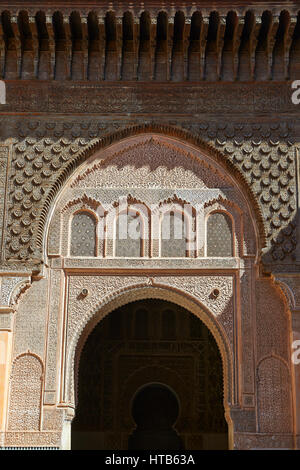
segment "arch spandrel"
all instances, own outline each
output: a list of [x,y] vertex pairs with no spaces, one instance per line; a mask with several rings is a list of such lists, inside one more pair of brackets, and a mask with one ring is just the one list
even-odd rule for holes
[[[177,395],[182,407],[176,422],[176,428],[180,429],[183,425],[181,421],[181,415],[190,416],[189,407],[191,400],[191,391],[188,386],[175,371],[163,366],[154,366],[148,365],[135,371],[127,380],[124,384],[122,389],[120,401],[129,402],[130,400],[134,401],[134,396],[142,389],[144,388],[147,381],[150,383],[165,383],[172,390],[176,389]],[[126,427],[130,430],[134,429],[135,425],[130,409],[123,410],[122,420]]]
[[[25,431],[40,431],[41,413],[40,405],[42,393],[42,384],[44,368],[42,361],[37,355],[28,352],[17,356],[13,362],[10,381],[10,400],[8,418],[8,431],[20,430]],[[27,379],[30,375],[30,380]]]
[[[167,300],[185,308],[200,318],[209,329],[215,338],[222,356],[224,372],[224,405],[228,406],[236,401],[234,382],[238,379],[234,376],[234,370],[232,326],[230,320],[233,316],[232,291],[232,277],[221,277],[217,279],[214,277],[200,278],[196,276],[185,280],[185,284],[180,289],[180,284],[183,284],[183,278],[178,278],[177,285],[173,286],[173,278],[160,278],[154,279],[145,277],[121,276],[102,276],[96,277],[76,276],[70,280],[70,294],[66,348],[65,381],[65,396],[63,401],[75,405],[76,381],[78,369],[78,363],[81,352],[87,338],[97,323],[112,311],[121,306],[136,300],[151,298]],[[215,285],[223,289],[223,299],[218,307],[213,307],[214,301],[209,295]],[[89,301],[80,303],[76,302],[76,295],[89,280]],[[74,369],[75,371],[75,384],[74,381]],[[100,302],[95,299],[101,298]]]

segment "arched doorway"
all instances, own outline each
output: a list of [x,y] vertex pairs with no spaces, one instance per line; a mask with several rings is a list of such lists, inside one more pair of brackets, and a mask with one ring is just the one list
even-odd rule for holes
[[[223,449],[228,447],[227,424],[224,417],[223,396],[223,377],[221,357],[215,339],[203,322],[183,307],[161,299],[145,299],[129,303],[115,310],[97,324],[89,336],[82,350],[79,367],[76,413],[72,426],[72,449],[111,449],[146,448],[159,449],[159,442],[145,441],[145,435],[136,437],[141,427],[149,426],[147,415],[142,418],[149,396],[163,397],[171,413],[165,417],[168,424],[169,438],[169,448],[202,449]],[[151,426],[158,426],[159,406],[154,412],[157,419]]]
[[151,383],[146,385],[139,390],[133,400],[132,407],[132,415],[137,427],[129,438],[128,445],[128,449],[133,450],[149,450],[153,449],[168,450],[184,450],[182,439],[178,435],[173,427],[178,417],[179,411],[179,402],[174,392],[164,384]]

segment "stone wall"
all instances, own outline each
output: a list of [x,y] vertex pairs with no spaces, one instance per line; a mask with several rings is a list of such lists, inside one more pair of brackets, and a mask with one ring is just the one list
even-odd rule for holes
[[[61,11],[68,21],[62,23],[59,15],[52,21],[52,10],[44,17],[31,6],[26,15],[10,5],[11,13],[2,15],[0,65],[7,89],[6,104],[0,106],[0,378],[0,406],[7,412],[0,414],[0,446],[48,446],[68,448],[70,423],[74,414],[77,361],[88,333],[107,313],[131,300],[157,298],[174,301],[202,319],[213,333],[221,352],[224,371],[224,403],[231,448],[299,448],[300,436],[299,390],[292,385],[299,382],[298,366],[291,363],[292,339],[300,335],[299,154],[300,137],[299,106],[292,103],[291,80],[298,78],[299,16],[293,1],[283,7],[272,5],[272,15],[264,14],[265,8],[257,1],[256,21],[248,39],[243,31],[250,20],[240,2],[231,2],[239,15],[237,19],[223,6],[216,17],[205,4],[201,32],[206,40],[191,46],[194,11],[186,10],[183,30],[177,14],[173,35],[173,23],[169,22],[169,39],[165,54],[173,58],[163,79],[154,62],[163,63],[155,53],[155,42],[146,60],[134,38],[134,55],[130,50],[131,19],[121,11],[108,19],[107,32],[115,23],[118,39],[114,53],[105,55],[105,49],[98,50],[96,33],[93,53],[86,41],[91,41],[95,17],[81,11],[81,20],[66,9]],[[119,178],[119,186],[132,204],[147,200],[147,184],[154,183],[163,164],[169,169],[170,184],[163,176],[157,202],[170,200],[176,207],[188,199],[187,188],[202,191],[199,174],[206,183],[206,189],[216,193],[202,200],[203,208],[194,220],[204,220],[211,210],[224,210],[234,219],[235,257],[213,258],[205,256],[202,240],[194,257],[167,259],[152,256],[159,253],[159,244],[148,243],[141,258],[115,260],[111,248],[99,245],[97,253],[109,255],[85,259],[68,256],[69,222],[74,210],[85,208],[96,211],[113,177]],[[90,66],[88,52],[102,57],[99,70]],[[155,163],[156,170],[150,169],[142,181],[148,153]],[[134,168],[124,179],[120,176],[131,164]],[[133,33],[137,39],[139,23],[133,22]],[[132,189],[138,180],[141,187],[134,195]],[[103,36],[106,20],[98,23]],[[146,39],[147,25],[145,21],[141,35]],[[151,21],[151,34],[155,34],[156,21]],[[160,13],[152,6],[152,20]],[[54,77],[54,70],[68,75]],[[212,35],[215,26],[219,41]]]

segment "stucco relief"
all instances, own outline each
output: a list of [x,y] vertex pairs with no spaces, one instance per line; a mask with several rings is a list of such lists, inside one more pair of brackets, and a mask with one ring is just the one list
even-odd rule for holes
[[281,288],[285,295],[290,308],[293,309],[300,309],[300,279],[299,275],[292,275],[288,276],[276,276],[276,280]]
[[43,366],[40,359],[36,356],[28,353],[17,357],[13,364],[11,378],[8,425],[8,431],[40,431],[42,382],[43,376]]
[[53,407],[49,408],[48,407],[44,407],[43,409],[42,426],[43,431],[61,431],[63,427],[64,415],[64,410],[62,409],[58,409]]
[[291,394],[292,389],[291,366],[290,362],[292,349],[290,343],[291,339],[289,334],[290,328],[290,315],[287,309],[287,302],[280,288],[270,279],[256,280],[256,366],[258,425],[259,431],[263,433],[270,433],[275,432],[288,433],[293,431],[292,422],[292,399]]
[[[248,291],[254,291],[253,266],[248,264],[249,272],[243,272],[241,298],[241,321],[238,325],[235,307],[241,296],[235,296],[235,277],[223,274],[227,268],[238,269],[240,260],[225,260],[207,260],[206,269],[222,269],[222,275],[155,275],[150,278],[144,274],[99,276],[73,275],[69,277],[69,303],[66,315],[66,336],[67,362],[62,366],[65,377],[65,394],[63,398],[69,403],[74,403],[74,356],[77,343],[79,348],[90,328],[113,309],[138,298],[157,297],[180,303],[204,320],[218,339],[223,358],[230,357],[225,374],[225,387],[229,404],[235,401],[233,388],[238,389],[238,382],[233,373],[236,347],[235,339],[241,326],[241,370],[243,389],[247,394],[242,398],[244,405],[253,407],[258,399],[262,429],[270,430],[269,411],[275,405],[266,393],[267,384],[284,380],[291,387],[288,365],[290,351],[288,338],[289,324],[285,304],[276,286],[266,279],[256,281],[256,293],[252,295]],[[49,233],[50,255],[61,255],[59,244],[62,239],[63,254],[67,254],[68,242],[68,225],[73,210],[88,204],[91,210],[96,210],[100,202],[115,201],[120,192],[150,202],[154,199],[159,202],[174,196],[192,203],[208,203],[207,208],[228,210],[234,214],[238,249],[243,244],[244,254],[254,254],[256,250],[256,233],[245,201],[235,189],[227,187],[227,178],[217,171],[211,173],[202,158],[203,168],[199,170],[198,162],[182,149],[176,153],[180,146],[163,145],[158,136],[156,141],[147,136],[141,136],[141,144],[127,147],[119,152],[111,147],[107,152],[112,154],[95,164],[96,154],[87,165],[89,169],[72,185],[65,186],[54,212]],[[18,355],[29,348],[44,357],[47,314],[49,309],[49,346],[47,351],[49,396],[52,404],[56,402],[56,382],[59,342],[60,314],[63,270],[53,270],[52,297],[46,300],[47,280],[43,279],[36,283],[23,295],[18,307],[14,351]],[[258,165],[265,165],[265,179],[261,182],[256,178],[257,190],[266,209],[266,224],[272,224],[277,213],[279,223],[283,223],[278,207],[276,192],[279,187],[288,187],[283,170],[281,176],[276,176],[275,165],[280,155],[283,162],[291,162],[291,149],[272,142],[266,148],[253,137],[252,149],[237,141],[232,148],[221,140],[218,144],[230,158],[240,162],[253,179],[258,177],[254,171]],[[111,269],[143,267],[155,268],[159,266],[170,268],[172,264],[160,264],[163,259],[149,260],[139,264],[140,260],[132,260],[126,263],[112,260]],[[53,266],[85,270],[100,267],[91,260],[53,259]],[[256,396],[254,357],[260,360],[270,356],[273,352],[288,363],[286,371],[279,360],[265,363],[272,366],[272,372],[269,376],[263,361],[256,365],[262,383]],[[178,174],[173,167],[162,170],[160,161],[156,159],[152,176],[150,162],[157,143],[161,153],[170,166],[174,160],[178,166]],[[18,277],[8,282],[3,280],[5,302],[14,303],[19,284],[12,285]],[[284,429],[290,429],[290,402],[283,404],[283,397],[276,392],[276,396],[281,404],[276,410],[276,416],[283,412],[288,416]],[[297,277],[287,282],[291,295],[291,305],[299,304]],[[195,185],[195,192],[184,187],[177,189],[175,195],[173,187],[177,177],[186,182],[191,178]],[[45,429],[54,431],[60,419],[49,413],[45,418]],[[126,174],[131,185],[141,182],[140,188],[117,188],[117,182],[122,180],[122,174]],[[292,213],[291,194],[287,189],[282,195],[288,199],[281,202],[289,217]],[[278,240],[276,252],[282,248],[291,235],[286,230],[282,241]],[[51,152],[72,151],[62,143],[61,149],[54,149],[45,154],[50,162]],[[183,259],[176,265],[184,269],[193,267],[189,260]],[[200,173],[211,180],[218,187],[210,187],[199,177]],[[261,185],[269,186],[273,196],[270,201],[265,190],[261,193]],[[15,442],[27,442],[23,434],[15,432]],[[45,432],[43,443],[56,442],[54,438]],[[159,187],[165,182],[166,188],[155,188],[155,178],[160,178]],[[88,290],[87,297],[80,297],[83,288]],[[136,161],[142,161],[141,166],[132,170]],[[26,248],[27,238],[23,237],[22,251]],[[13,226],[15,237],[19,236],[18,227]],[[105,184],[115,187],[101,187],[102,176]],[[144,154],[140,150],[148,146],[150,150]],[[149,187],[145,187],[144,179],[149,181]],[[84,148],[87,143],[82,141],[80,145]],[[237,444],[241,437],[237,433]],[[256,342],[255,351],[253,344],[254,338]],[[188,162],[185,167],[183,160]],[[134,177],[135,170],[138,178]]]
[[15,431],[7,431],[5,434],[5,446],[14,448],[17,447],[24,448],[30,450],[32,448],[39,447],[43,450],[49,446],[49,448],[61,449],[61,431],[51,431],[47,432],[38,431],[34,432],[28,431],[21,432]]
[[280,449],[284,450],[293,449],[293,437],[291,433],[285,434],[256,433],[250,433],[237,432],[235,435],[234,449],[239,450],[248,450],[269,449],[273,450]]
[[[226,377],[224,386],[227,395],[231,393],[231,369],[232,365],[233,331],[234,317],[232,300],[233,294],[233,280],[231,276],[155,276],[151,278],[144,276],[74,276],[69,277],[68,296],[68,319],[66,327],[66,353],[67,361],[65,373],[67,400],[74,403],[74,378],[73,373],[75,365],[74,360],[76,347],[79,355],[83,344],[92,328],[109,312],[120,306],[140,298],[161,298],[184,306],[197,315],[205,322],[216,338],[223,360]],[[83,289],[87,289],[88,293],[83,299],[81,295]],[[219,291],[217,297],[212,294],[215,290]]]
[[293,429],[292,426],[292,400],[291,393],[289,368],[279,357],[272,356],[264,359],[260,362],[257,369],[258,389],[257,395],[258,405],[258,428],[261,433],[291,433]]
[[[127,142],[116,144],[100,153],[100,161],[97,161],[97,153],[88,168],[77,176],[70,187],[85,188],[113,188],[117,186],[121,188],[127,188],[136,187],[157,189],[164,188],[196,188],[200,189],[217,188],[231,189],[232,183],[229,178],[221,172],[221,168],[217,168],[215,163],[209,158],[205,158],[193,148],[184,145],[178,141],[173,141],[163,136],[154,135],[146,136],[131,137]],[[121,168],[121,175],[118,174]]]
[[[11,207],[8,212],[8,229],[5,234],[6,256],[13,265],[12,259],[36,261],[40,255],[39,250],[43,243],[43,233],[48,212],[55,196],[65,180],[76,167],[98,149],[124,137],[155,129],[159,132],[175,136],[195,143],[213,155],[216,160],[222,160],[225,166],[241,179],[242,186],[248,186],[249,192],[252,196],[257,218],[262,246],[267,234],[268,244],[267,251],[272,248],[265,262],[272,263],[293,257],[296,244],[296,227],[294,219],[296,207],[295,190],[295,149],[292,122],[273,123],[257,122],[232,122],[226,123],[194,122],[183,120],[172,121],[174,126],[153,124],[149,122],[141,127],[130,119],[124,126],[124,121],[117,121],[112,124],[86,120],[80,125],[73,120],[64,122],[32,121],[23,121],[17,122],[16,139],[12,154],[11,193],[9,200]],[[39,231],[37,238],[32,238],[34,228]],[[263,217],[266,234],[263,228]]]
[[[188,294],[200,301],[216,318],[225,331],[232,347],[233,347],[233,339],[234,315],[233,298],[235,294],[234,287],[234,280],[231,275],[225,276],[208,276],[188,276],[156,277],[155,282],[162,285],[166,285]],[[219,294],[213,294],[216,289]]]
[[16,276],[18,277],[3,277],[0,286],[0,305],[12,306],[16,303],[22,290],[25,290],[30,284],[30,279],[27,277]]
[[246,270],[244,271],[240,271],[240,281],[239,279],[240,286],[241,308],[241,325],[242,345],[241,356],[243,367],[242,373],[243,391],[246,395],[244,397],[245,403],[254,407],[255,378],[254,365],[254,347],[253,343],[254,329],[253,309],[256,301],[253,298],[253,272]]
[[[145,219],[146,231],[152,232],[152,256],[159,256],[158,240],[160,236],[158,228],[163,209],[167,205],[171,207],[173,202],[177,202],[195,212],[197,221],[195,253],[199,256],[204,256],[204,237],[206,218],[209,212],[218,208],[229,213],[234,222],[235,256],[254,255],[256,251],[256,241],[257,236],[245,197],[234,181],[211,157],[205,156],[195,148],[169,138],[153,134],[136,136],[95,153],[88,162],[78,169],[60,195],[50,225],[48,237],[48,252],[50,256],[62,255],[67,256],[69,252],[70,236],[70,222],[73,213],[80,209],[89,209],[103,225],[105,241],[98,240],[98,251],[100,255],[112,256],[114,251],[112,245],[113,241],[114,211],[122,197],[131,208],[134,203],[147,207],[149,213]],[[144,256],[148,256],[148,249],[144,249]]]
[[269,279],[261,279],[256,281],[256,286],[255,290],[256,294],[256,353],[258,361],[267,356],[271,355],[272,353],[276,354],[289,364],[291,351],[288,332],[290,329],[290,321],[284,296],[279,288]]
[[9,313],[1,313],[0,318],[0,330],[10,330],[12,329],[13,319],[13,313],[11,312]]
[[61,435],[64,417],[64,410],[55,408],[47,409],[42,409],[42,397],[44,377],[44,366],[40,357],[30,352],[26,352],[18,356],[13,362],[10,379],[10,387],[8,411],[8,419],[7,430],[4,437],[4,445],[7,447],[14,446],[19,447],[29,447],[46,446],[59,448],[61,446],[62,434]]
[[59,344],[61,321],[61,304],[63,301],[63,297],[61,293],[62,287],[63,272],[59,270],[52,270],[49,282],[49,289],[51,289],[51,294],[48,306],[49,310],[47,334],[47,342],[50,347],[47,347],[46,353],[45,374],[45,386],[44,403],[49,403],[54,404],[56,401],[56,379],[59,366],[57,359]]
[[47,316],[48,298],[48,279],[42,279],[33,283],[30,288],[23,295],[19,303],[15,321],[15,330],[13,352],[14,357],[28,350],[43,357],[44,353]]
[[[47,11],[31,2],[20,12],[20,1],[11,0],[2,15],[0,63],[6,83],[7,103],[2,106],[0,135],[0,325],[11,349],[11,358],[4,367],[7,378],[12,367],[9,421],[0,419],[0,446],[63,446],[68,403],[74,404],[74,377],[81,348],[93,326],[118,306],[140,299],[157,297],[177,303],[202,318],[217,340],[224,362],[224,390],[228,416],[234,423],[234,448],[242,448],[300,448],[299,394],[296,369],[291,362],[292,336],[299,338],[300,326],[299,229],[300,126],[299,109],[292,98],[291,80],[298,80],[300,59],[299,44],[300,19],[298,2],[273,2],[270,11],[258,0],[250,7],[237,0],[236,12],[214,5],[182,5],[175,16],[174,2],[134,4],[127,14],[125,2],[114,2],[113,14],[104,3],[90,12],[93,1],[75,0],[77,11],[50,5]],[[170,200],[191,203],[198,240],[196,251],[174,259],[161,256],[161,237],[154,241],[151,212],[145,219],[150,242],[137,258],[117,258],[113,240],[114,220],[98,213],[100,204],[117,204],[119,195],[150,205]],[[108,227],[102,242],[98,236],[94,257],[77,257],[77,250],[70,251],[71,227],[74,212],[86,208]],[[205,257],[209,211],[222,211],[232,218],[234,246],[233,257]],[[107,435],[106,447],[118,449],[122,444],[117,434]],[[117,31],[116,54],[109,46],[110,30]],[[185,448],[199,448],[203,444],[191,435]],[[6,394],[0,393],[0,405],[6,413]],[[124,367],[119,382],[127,386]],[[160,8],[166,13],[165,23],[158,16]],[[188,367],[184,366],[184,382],[188,382]],[[26,380],[26,372],[33,378],[29,385]],[[163,44],[162,26],[167,33]]]

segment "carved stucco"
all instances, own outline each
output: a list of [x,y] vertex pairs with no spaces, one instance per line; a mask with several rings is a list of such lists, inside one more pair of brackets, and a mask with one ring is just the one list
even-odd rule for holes
[[258,402],[259,430],[262,433],[292,433],[292,399],[290,386],[289,367],[282,359],[275,356],[271,356],[263,359],[259,364],[257,370],[258,389],[257,398]]
[[[204,235],[205,219],[211,210],[224,210],[231,214],[234,222],[234,239],[236,254],[240,256],[254,254],[256,249],[255,242],[257,235],[253,226],[253,219],[246,200],[236,181],[224,173],[221,166],[211,158],[201,153],[194,147],[188,146],[178,141],[159,135],[142,135],[134,137],[96,153],[89,161],[78,170],[61,193],[57,202],[48,235],[48,251],[50,255],[68,255],[70,239],[70,221],[73,213],[80,209],[87,209],[94,213],[96,220],[103,219],[106,229],[105,251],[107,256],[113,256],[112,241],[114,237],[113,228],[115,223],[114,208],[120,197],[127,199],[130,208],[142,203],[148,211],[145,220],[146,247],[143,255],[148,257],[147,232],[150,228],[147,224],[149,219],[153,241],[152,256],[159,256],[159,221],[165,205],[170,208],[172,204],[187,204],[195,211],[197,220],[197,256],[204,256]],[[103,244],[98,239],[98,254],[103,255]]]
[[[70,275],[68,283],[68,307],[66,329],[66,363],[62,365],[65,372],[65,387],[66,395],[61,398],[68,403],[74,403],[74,370],[75,377],[81,349],[93,327],[106,315],[120,306],[138,299],[151,298],[159,298],[171,301],[188,309],[204,321],[214,335],[222,355],[224,371],[224,402],[228,414],[230,405],[237,405],[235,392],[238,381],[235,370],[236,348],[234,341],[234,333],[237,319],[233,301],[235,294],[234,281],[232,275],[180,276],[155,275],[151,276]],[[277,365],[283,360],[286,377],[284,379],[286,390],[290,391],[291,381],[287,361],[288,347],[284,332],[288,330],[284,323],[285,312],[282,298],[272,282],[266,280],[261,282],[257,291],[257,325],[258,329],[257,344],[258,357],[262,360],[257,365],[257,378],[259,386],[258,401],[259,423],[271,423],[262,425],[261,432],[268,432],[274,418],[270,414],[274,406],[286,424],[285,433],[291,433],[291,402],[285,393],[274,404],[269,382],[275,381],[280,394],[281,373]],[[247,357],[253,348],[249,334],[249,315],[243,312],[242,334],[246,339],[241,343],[244,354],[242,361],[243,378],[241,384],[249,399],[253,390],[253,359]],[[55,378],[57,371],[55,364],[57,333],[57,316],[59,297],[53,293],[57,301],[51,304],[52,316],[49,327],[53,341],[49,346],[47,357],[49,364],[47,389],[55,388]],[[45,418],[44,437],[39,434],[32,435],[31,442],[57,442],[59,434],[56,430],[61,427],[63,416],[58,412],[53,414]],[[249,304],[249,286],[252,282],[247,271],[243,276],[242,297],[243,301],[242,312],[246,307],[253,309]],[[273,368],[262,368],[267,353],[272,355],[276,343],[276,361]],[[233,419],[238,430],[249,428],[249,420],[243,425],[243,413]],[[52,288],[59,292],[60,276],[59,271],[53,273]],[[266,301],[270,307],[268,323],[270,327],[261,336],[265,319]],[[34,295],[33,286],[22,298],[20,306],[25,305],[26,295],[30,306],[30,296]],[[14,442],[29,442],[29,434],[25,436],[20,431]],[[217,300],[210,297],[211,291],[217,287],[220,291],[220,296]],[[79,298],[83,287],[88,289],[87,298]],[[240,444],[241,434],[237,433],[235,443],[236,449]],[[12,434],[7,432],[7,442],[13,442]],[[47,433],[51,429],[53,441],[51,441]],[[249,407],[249,403],[245,400],[245,405]],[[44,339],[44,332],[39,336]]]
[[[233,291],[233,280],[231,276],[220,276],[160,277],[150,278],[143,276],[71,276],[69,282],[68,316],[66,346],[67,361],[66,368],[66,400],[74,404],[74,378],[73,374],[75,363],[75,349],[77,348],[76,356],[80,353],[82,346],[93,326],[112,310],[126,303],[142,298],[162,298],[186,307],[201,318],[207,325],[215,336],[222,355],[225,376],[224,380],[225,392],[228,401],[231,402],[232,359],[233,311],[232,297]],[[210,296],[212,290],[216,287],[220,289],[220,297],[216,302]],[[87,298],[80,300],[80,293],[84,287],[90,292]]]
[[[41,139],[36,135],[22,139],[14,147],[11,179],[10,212],[8,223],[10,235],[6,237],[7,249],[7,258],[20,259],[33,258],[33,254],[42,243],[42,234],[48,211],[55,195],[65,180],[79,164],[100,149],[127,136],[149,131],[172,135],[192,143],[214,158],[240,179],[249,195],[253,207],[256,211],[256,219],[260,229],[261,245],[264,245],[264,230],[261,225],[264,220],[270,253],[269,262],[279,262],[293,253],[296,245],[294,216],[296,210],[295,187],[295,149],[289,125],[283,123],[270,126],[259,124],[230,124],[214,125],[207,123],[197,125],[184,123],[180,124],[186,131],[167,126],[152,125],[129,127],[107,136],[113,130],[109,126],[105,128],[106,137],[100,139],[87,137],[88,130],[79,126],[78,132],[85,137],[70,137],[74,123],[60,129],[59,134],[67,134],[66,137],[55,138],[56,127],[53,123],[50,135]],[[37,242],[31,237],[39,226]]]
[[182,407],[175,426],[176,430],[180,430],[187,423],[183,423],[182,417],[186,417],[184,419],[192,423],[193,419],[191,415],[192,408],[191,403],[193,393],[188,385],[176,371],[162,364],[150,365],[148,364],[131,373],[121,385],[119,404],[121,419],[125,427],[131,432],[135,428],[135,424],[129,408],[122,408],[121,405],[122,401],[130,402],[136,391],[146,383],[154,382],[167,384],[171,388],[175,389]]

